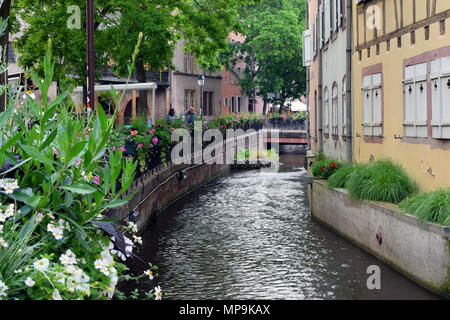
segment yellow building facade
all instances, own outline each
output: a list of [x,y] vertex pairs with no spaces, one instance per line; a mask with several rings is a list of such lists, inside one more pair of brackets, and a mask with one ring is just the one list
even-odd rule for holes
[[354,50],[352,67],[353,83],[353,124],[354,130],[353,157],[356,162],[366,162],[388,157],[398,161],[418,183],[422,193],[450,185],[450,0],[354,0],[353,5],[353,38]]

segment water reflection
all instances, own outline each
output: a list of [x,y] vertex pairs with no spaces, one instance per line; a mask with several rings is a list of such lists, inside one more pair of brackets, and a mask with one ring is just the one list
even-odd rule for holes
[[[158,218],[157,224],[147,229],[144,235],[144,245],[139,256],[159,266],[160,276],[156,282],[143,284],[142,289],[150,289],[159,283],[170,299],[384,299],[436,299],[432,294],[422,289],[368,254],[339,237],[310,218],[306,194],[306,171],[302,169],[303,159],[301,155],[283,155],[281,160],[284,164],[279,172],[256,171],[248,172],[237,172],[208,184],[172,206]],[[369,291],[365,285],[369,275],[365,272],[370,265],[380,265],[382,274],[382,291]],[[144,270],[142,266],[131,264],[133,271],[140,272]]]

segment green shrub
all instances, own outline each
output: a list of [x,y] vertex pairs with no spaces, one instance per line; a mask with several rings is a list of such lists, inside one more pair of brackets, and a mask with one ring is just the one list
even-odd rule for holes
[[406,200],[401,203],[400,206],[405,212],[410,213],[418,217],[424,223],[428,222],[435,223],[446,226],[450,226],[450,189],[441,189],[436,191],[423,194],[417,196]]
[[414,181],[408,175],[402,167],[402,166],[388,159],[383,159],[369,165],[357,165],[350,175],[349,179],[345,186],[348,188],[350,196],[360,199],[389,202],[396,204],[413,195],[417,192],[417,187]]
[[315,164],[313,165],[312,170],[314,177],[317,177],[327,179],[337,171],[340,169],[341,165],[338,161],[331,159],[330,159],[319,157]]
[[340,169],[338,170],[330,176],[328,183],[330,188],[344,188],[348,180],[350,175],[353,171],[355,167],[351,164],[346,163],[346,164],[341,165]]

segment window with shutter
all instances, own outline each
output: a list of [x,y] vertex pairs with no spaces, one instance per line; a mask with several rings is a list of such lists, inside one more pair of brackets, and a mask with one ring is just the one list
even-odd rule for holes
[[339,28],[342,24],[342,19],[343,15],[342,14],[342,0],[337,0],[337,9],[338,7],[337,14],[337,28]]
[[323,129],[325,134],[329,134],[329,93],[327,88],[325,88],[324,95],[324,101],[323,120]]
[[432,127],[432,137],[438,139],[450,139],[450,61],[450,57],[445,57],[431,62],[431,79],[432,101],[432,119],[431,123]]
[[312,53],[311,44],[311,30],[309,29],[310,30],[305,30],[303,33],[303,66],[310,66],[311,64],[311,51]]
[[325,44],[329,39],[330,37],[331,27],[331,11],[330,0],[325,0],[325,5],[324,9],[325,17],[325,31],[324,40]]
[[373,135],[372,128],[373,123],[372,110],[372,75],[363,77],[363,86],[362,90],[363,96],[363,130],[365,136],[369,136]]
[[188,110],[189,106],[189,91],[186,90],[185,93],[185,110]]
[[427,80],[427,63],[410,66],[405,68],[405,79],[403,80],[404,86],[404,110],[405,114],[404,118],[405,136],[410,137],[428,137],[428,131],[427,123],[428,119],[427,110],[428,103]]
[[186,53],[188,52],[184,53],[184,69],[183,67],[184,72],[188,72],[188,53]]
[[318,42],[319,49],[322,49],[324,42],[325,37],[324,32],[324,19],[323,8],[322,3],[319,7],[318,26],[318,33],[319,37]]
[[195,101],[196,91],[191,91],[191,108],[195,108]]
[[332,134],[334,135],[338,135],[338,87],[336,83],[333,87],[332,96]]
[[313,24],[313,28],[312,33],[313,31],[312,38],[312,44],[313,50],[312,48],[313,54],[311,60],[314,60],[315,56],[316,58],[317,50],[317,25],[316,20],[317,22],[317,16],[316,19]]
[[382,73],[375,73],[377,74],[368,75],[363,77],[363,86],[362,90],[363,98],[363,130],[365,136],[382,136],[383,130],[383,114],[382,107],[383,103],[382,98]]
[[342,128],[342,134],[344,137],[347,133],[346,129],[347,121],[347,112],[346,93],[346,78],[344,75],[344,78],[342,82],[342,124],[343,124]]
[[193,73],[194,73],[194,54],[192,53],[190,53],[190,72]]

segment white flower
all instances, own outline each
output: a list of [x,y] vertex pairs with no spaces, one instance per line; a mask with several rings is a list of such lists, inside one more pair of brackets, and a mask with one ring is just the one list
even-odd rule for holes
[[96,269],[100,270],[106,267],[107,265],[103,259],[97,259],[96,261],[95,259],[94,265]]
[[18,269],[14,271],[15,274],[19,274],[23,272],[21,269]]
[[1,225],[0,226],[0,234],[3,233],[3,227],[5,226]]
[[2,223],[6,221],[6,216],[5,215],[1,213],[1,210],[0,212],[0,223]]
[[12,188],[9,184],[4,190],[5,194],[12,194],[14,190]]
[[55,289],[53,293],[52,298],[54,300],[62,300],[62,297],[61,297],[59,292],[58,289]]
[[76,257],[74,253],[69,249],[70,250],[67,250],[65,254],[61,255],[60,260],[63,265],[73,265],[77,264]]
[[162,292],[161,291],[160,286],[156,287],[155,288],[155,300],[161,300],[162,296]]
[[8,243],[2,238],[0,238],[0,246],[6,248],[8,247]]
[[53,233],[55,231],[56,227],[52,224],[48,224],[47,226],[47,230],[48,232],[52,232]]
[[5,213],[5,218],[7,219],[14,216],[14,209],[10,208],[6,210]]
[[25,282],[25,285],[29,287],[33,287],[35,285],[35,281],[33,281],[31,277],[28,277]]
[[132,222],[128,222],[128,227],[135,233],[139,232],[138,231],[136,224]]
[[1,296],[5,297],[7,295],[6,292],[8,289],[8,288],[5,283],[0,280],[0,297],[3,297]]
[[63,237],[63,229],[59,228],[56,228],[54,232],[52,233],[56,240],[61,240]]
[[47,271],[49,266],[49,260],[46,258],[44,258],[40,260],[35,262],[33,265],[36,270],[43,272]]
[[153,280],[154,276],[153,278],[153,271],[149,269],[149,270],[144,271],[144,275],[148,276],[150,280]]
[[143,243],[142,239],[141,237],[133,236],[134,242],[139,244],[142,245]]
[[44,216],[42,213],[38,213],[36,217],[36,220],[37,222],[41,222],[43,220]]

